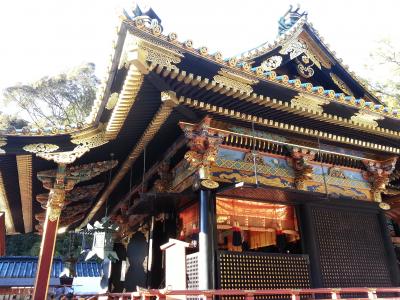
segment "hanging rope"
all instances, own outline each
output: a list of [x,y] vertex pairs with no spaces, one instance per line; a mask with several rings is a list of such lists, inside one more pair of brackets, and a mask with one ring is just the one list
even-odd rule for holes
[[326,178],[325,172],[322,161],[321,146],[319,137],[317,137],[318,145],[318,153],[320,161],[320,165],[322,170],[322,174],[324,183],[326,198],[329,199],[328,195],[328,188]]
[[255,183],[257,187],[258,185],[258,176],[257,171],[256,158],[255,143],[256,141],[255,136],[254,121],[252,121],[252,131],[253,145],[252,149],[253,161],[254,171]]

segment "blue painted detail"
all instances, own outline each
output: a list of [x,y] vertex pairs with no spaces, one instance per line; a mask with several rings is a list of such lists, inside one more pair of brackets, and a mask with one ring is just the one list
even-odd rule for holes
[[[0,278],[35,278],[37,267],[37,257],[15,256],[6,256],[4,257],[0,257]],[[76,262],[76,273],[77,277],[101,277],[101,268],[100,264],[92,261],[86,262]],[[64,265],[60,258],[54,258],[52,267],[51,276],[53,278],[58,278],[63,270]]]
[[100,266],[98,263],[88,261],[90,262],[78,262],[76,265],[76,273],[77,277],[101,277],[101,271]]
[[313,170],[314,174],[319,175],[324,175],[322,174],[328,175],[329,168],[327,166],[323,166],[324,173],[322,172],[322,168],[321,166],[316,164],[312,164],[313,166]]
[[[34,278],[36,274],[37,264],[37,257],[13,256],[7,256],[3,257],[0,257],[0,278]],[[54,258],[53,263],[51,274],[51,277],[58,277],[61,272],[63,268],[63,264],[60,258]]]
[[287,159],[277,157],[263,156],[264,163],[268,166],[272,167],[273,168],[280,168],[288,170],[291,172],[292,170],[289,166],[286,160]]
[[227,160],[238,161],[242,161],[244,157],[245,153],[243,152],[232,150],[230,149],[220,148],[218,152],[218,156],[219,158],[223,158]]

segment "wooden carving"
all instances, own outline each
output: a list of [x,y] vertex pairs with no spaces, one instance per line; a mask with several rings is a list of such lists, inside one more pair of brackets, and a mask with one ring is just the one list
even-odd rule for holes
[[367,160],[363,161],[364,164],[367,170],[363,172],[363,177],[370,182],[372,195],[375,202],[382,202],[381,193],[386,190],[386,186],[389,182],[389,176],[393,173],[397,161],[397,157],[382,162]]
[[295,177],[294,181],[296,189],[303,190],[305,189],[305,182],[313,178],[313,166],[309,164],[309,160],[310,161],[314,160],[315,156],[315,152],[306,149],[302,149],[294,147],[291,152],[291,156],[288,160],[289,165],[291,165],[295,173]]

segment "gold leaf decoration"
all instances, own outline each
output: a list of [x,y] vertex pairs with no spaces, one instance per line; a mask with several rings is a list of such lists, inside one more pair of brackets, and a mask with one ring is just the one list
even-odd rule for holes
[[263,70],[264,71],[269,71],[273,70],[277,68],[281,65],[282,61],[282,57],[277,55],[275,56],[270,57],[261,63],[261,67]]
[[245,93],[251,93],[253,90],[253,88],[248,84],[243,83],[239,81],[226,77],[218,75],[215,75],[213,79],[214,79],[214,81],[227,87],[231,88],[235,90],[238,90]]
[[301,108],[299,109],[308,110],[317,113],[321,113],[323,112],[323,108],[321,106],[329,103],[329,101],[325,99],[311,95],[306,94],[302,93],[299,93],[298,95],[294,97],[291,101],[291,105],[296,108]]
[[353,94],[348,86],[335,74],[331,72],[330,75],[330,76],[332,80],[340,89],[342,91],[346,94],[350,96],[353,96]]
[[167,49],[155,46],[148,43],[143,42],[139,44],[139,48],[143,50],[145,54],[146,60],[160,65],[165,67],[175,69],[173,68],[177,68],[173,65],[181,62],[181,60],[179,56],[183,56],[177,52]]
[[53,152],[59,149],[59,146],[52,144],[39,143],[37,144],[29,144],[24,146],[23,149],[28,152],[37,154],[38,153],[48,153]]
[[84,154],[90,150],[90,148],[86,146],[80,145],[76,147],[71,151],[60,152],[48,153],[41,152],[37,153],[37,156],[50,161],[53,161],[59,164],[68,164],[73,163],[76,159],[81,157]]
[[377,120],[381,120],[384,118],[380,115],[376,114],[364,110],[360,110],[360,111],[351,117],[351,121],[355,122],[354,123],[362,126],[375,128],[379,126],[378,125]]
[[238,72],[232,71],[228,69],[222,68],[222,69],[218,71],[218,74],[231,79],[234,80],[241,82],[245,84],[251,85],[255,84],[259,82],[258,80],[252,78]]
[[106,105],[106,109],[108,110],[112,110],[115,106],[117,103],[119,95],[118,93],[112,93],[109,98]]
[[106,133],[105,131],[102,131],[86,136],[81,137],[79,136],[71,140],[71,142],[77,145],[82,145],[91,149],[94,148],[101,146],[109,142],[109,139],[106,138]]

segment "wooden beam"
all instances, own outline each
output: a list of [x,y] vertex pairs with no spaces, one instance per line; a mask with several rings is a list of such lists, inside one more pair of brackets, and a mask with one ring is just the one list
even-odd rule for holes
[[15,228],[13,219],[6,192],[2,174],[0,170],[0,211],[3,211],[5,215],[5,223],[7,234],[11,234],[15,233]]
[[0,256],[5,256],[6,254],[5,238],[6,234],[5,219],[5,214],[4,212],[0,212]]
[[135,194],[141,191],[143,182],[147,182],[150,179],[157,174],[158,167],[159,167],[162,162],[167,161],[173,157],[179,149],[186,145],[187,142],[184,136],[182,134],[165,152],[165,154],[161,160],[156,163],[146,172],[144,176],[143,181],[132,187],[132,189],[125,195],[123,199],[120,203],[116,205],[112,211],[112,213],[114,213],[120,208],[121,204],[127,203]]
[[28,233],[32,231],[32,155],[17,155],[16,158],[17,163],[18,175],[19,186],[21,198],[21,202],[23,218],[25,233]]
[[105,189],[103,193],[100,197],[97,202],[80,225],[77,227],[80,229],[87,225],[91,220],[99,209],[100,209],[119,183],[125,176],[139,156],[140,156],[144,149],[150,142],[158,132],[172,112],[175,107],[179,105],[175,93],[171,91],[166,91],[161,93],[160,99],[162,103],[159,109],[135,146],[134,147],[113,178],[111,182]]

